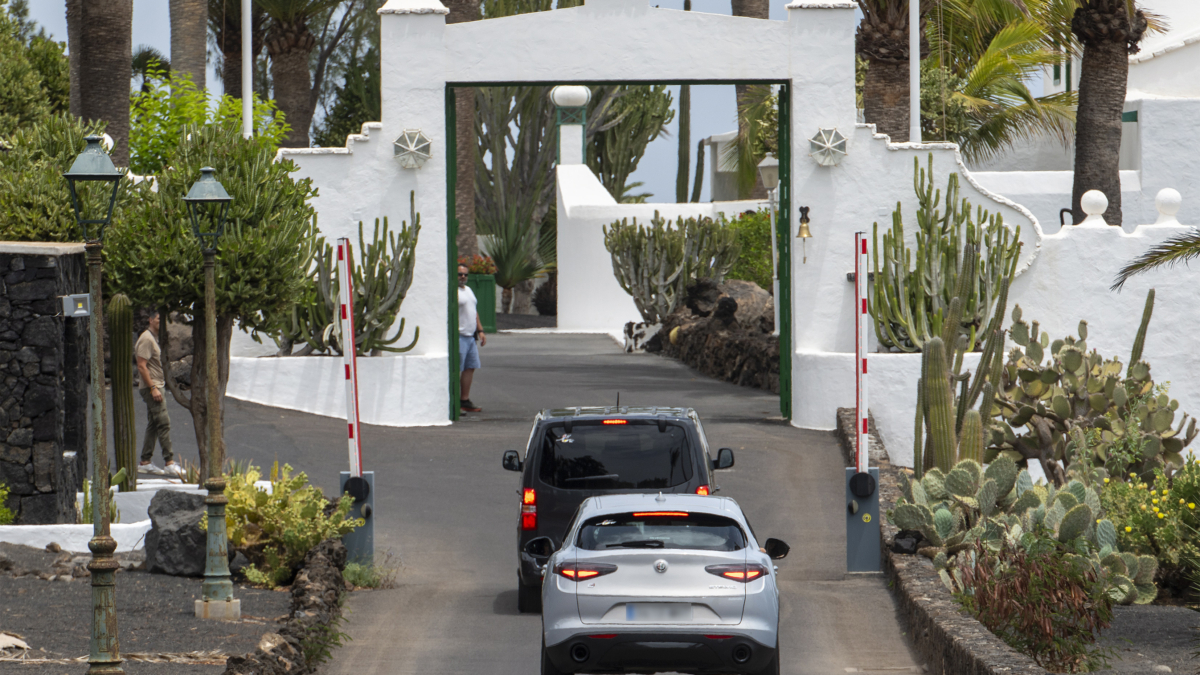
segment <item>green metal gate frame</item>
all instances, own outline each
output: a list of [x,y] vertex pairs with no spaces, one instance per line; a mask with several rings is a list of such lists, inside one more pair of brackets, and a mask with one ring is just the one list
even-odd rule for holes
[[787,80],[724,80],[654,81],[623,80],[618,81],[558,82],[473,82],[447,83],[445,89],[445,109],[447,224],[448,298],[448,337],[450,394],[449,411],[450,420],[460,420],[459,400],[460,396],[457,290],[457,244],[458,224],[456,212],[457,147],[455,89],[467,87],[522,86],[554,86],[563,84],[606,85],[649,84],[731,85],[750,84],[779,85],[778,133],[780,176],[776,225],[777,263],[780,291],[775,301],[779,304],[779,357],[780,411],[784,419],[791,420],[791,363],[792,359],[791,300],[791,183],[790,179],[791,149],[790,123],[793,91],[792,82]]

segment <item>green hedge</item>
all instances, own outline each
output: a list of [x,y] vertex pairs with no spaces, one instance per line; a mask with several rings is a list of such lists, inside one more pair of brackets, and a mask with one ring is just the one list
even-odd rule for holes
[[772,293],[772,278],[770,216],[769,211],[762,210],[755,212],[749,212],[741,215],[735,220],[730,221],[729,225],[736,233],[736,241],[741,247],[741,253],[726,278],[751,281],[756,283],[765,290]]

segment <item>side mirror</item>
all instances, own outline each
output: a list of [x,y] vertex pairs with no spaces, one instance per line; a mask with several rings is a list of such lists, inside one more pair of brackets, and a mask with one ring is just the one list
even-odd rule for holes
[[734,466],[734,454],[732,449],[728,448],[720,448],[718,452],[718,457],[714,460],[712,462],[713,469],[718,470],[728,469]]
[[520,472],[523,467],[518,452],[514,450],[508,450],[503,453],[502,462],[503,468],[510,471]]
[[765,543],[764,547],[767,554],[771,559],[783,559],[789,554],[790,548],[786,543],[780,540],[772,538],[768,538]]
[[545,564],[546,561],[558,548],[550,537],[546,536],[531,539],[524,547],[524,551],[531,556],[538,560],[539,564]]

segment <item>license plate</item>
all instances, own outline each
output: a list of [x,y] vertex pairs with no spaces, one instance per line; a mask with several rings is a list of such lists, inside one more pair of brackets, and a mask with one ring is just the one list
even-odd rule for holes
[[667,623],[690,623],[693,617],[691,603],[627,603],[626,608],[626,620],[632,622]]

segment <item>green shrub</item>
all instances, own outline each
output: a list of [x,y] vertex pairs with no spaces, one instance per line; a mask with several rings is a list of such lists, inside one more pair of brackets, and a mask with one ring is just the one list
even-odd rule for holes
[[1148,484],[1131,473],[1128,480],[1106,479],[1100,497],[1105,510],[1116,525],[1120,548],[1125,551],[1153,556],[1158,560],[1159,570],[1157,582],[1161,588],[1170,590],[1176,595],[1184,595],[1192,578],[1200,577],[1200,542],[1195,535],[1200,529],[1200,461],[1192,459],[1168,478],[1160,468]]
[[366,565],[355,562],[348,562],[343,572],[344,580],[353,586],[361,588],[384,589],[393,588],[398,570],[392,565],[394,555],[389,551],[383,551],[381,560]]
[[11,510],[7,508],[6,503],[9,496],[9,489],[5,484],[0,484],[0,525],[7,525],[12,523],[15,518],[15,514]]
[[[338,538],[364,524],[364,520],[348,518],[353,499],[345,494],[332,506],[320,489],[311,485],[303,472],[292,475],[292,467],[275,463],[270,473],[271,493],[257,489],[254,484],[262,476],[259,469],[251,465],[243,474],[227,476],[226,498],[226,522],[231,545],[246,556],[252,564],[245,571],[247,579],[253,583],[273,588],[290,582],[309,550],[326,539]],[[208,526],[206,517],[201,526]]]
[[1113,650],[1094,646],[1098,632],[1111,624],[1113,602],[1106,583],[1090,566],[1078,564],[1081,541],[1065,544],[1040,532],[1023,534],[1018,544],[1005,539],[997,551],[978,541],[974,548],[973,565],[962,570],[964,591],[955,595],[959,601],[991,631],[1011,647],[1028,655],[1050,672],[1086,672],[1106,667]]
[[770,211],[760,210],[746,213],[729,223],[729,227],[734,230],[737,244],[741,247],[741,251],[730,270],[726,275],[726,279],[736,279],[754,282],[767,291],[773,293],[773,273],[771,255]]

